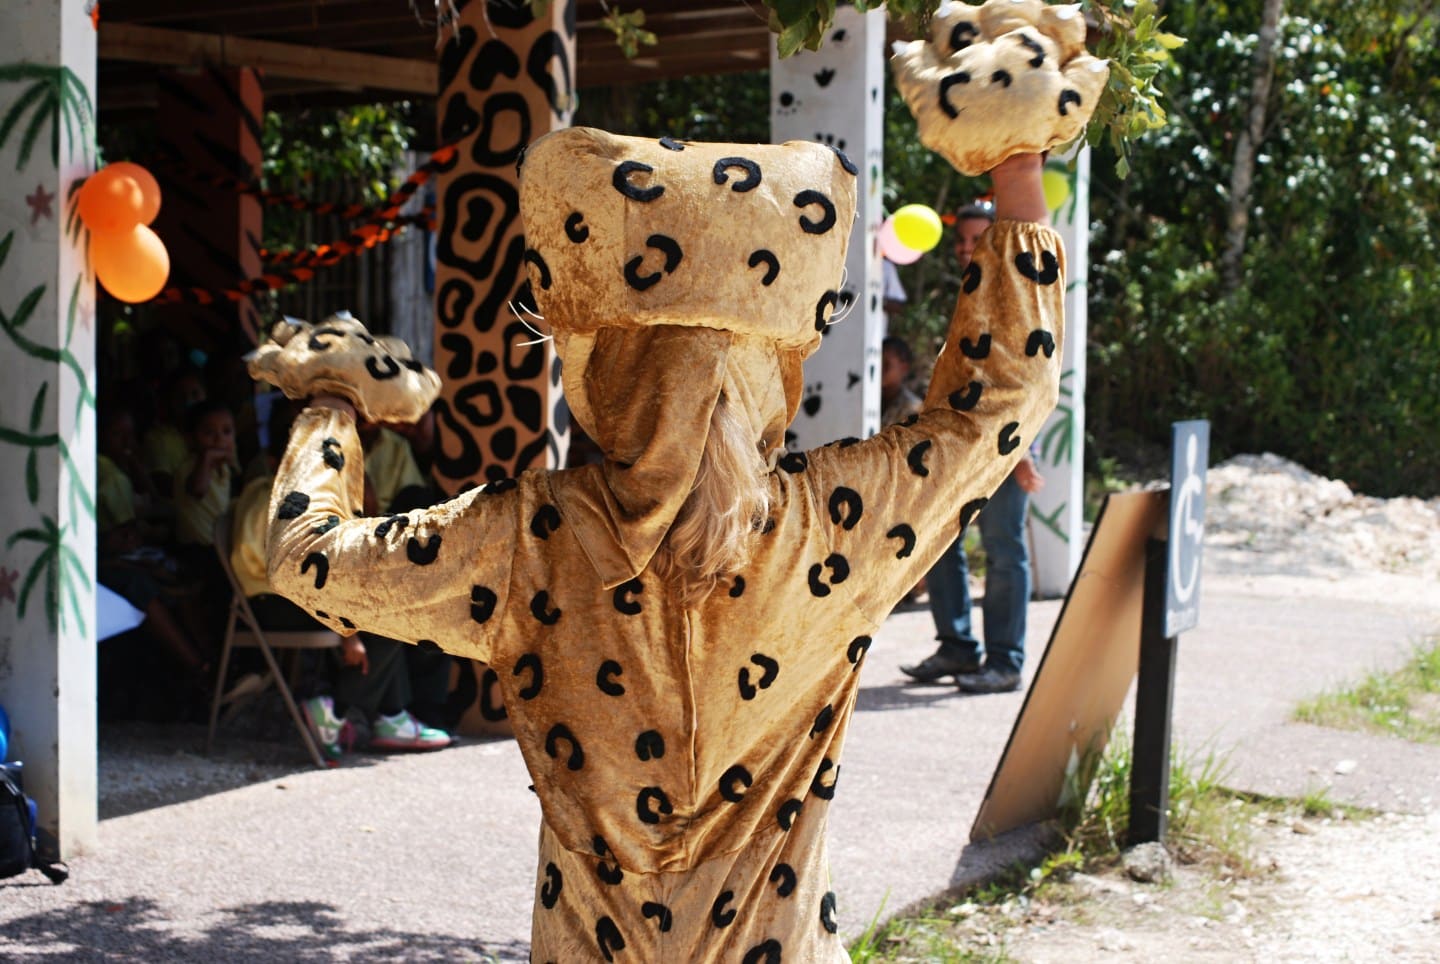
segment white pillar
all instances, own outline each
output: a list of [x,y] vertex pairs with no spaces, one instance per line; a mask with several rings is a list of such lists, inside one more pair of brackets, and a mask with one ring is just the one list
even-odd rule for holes
[[0,314],[0,361],[5,375],[0,381],[0,699],[12,721],[10,760],[23,759],[27,792],[38,801],[41,829],[56,837],[62,857],[91,848],[96,836],[96,773],[94,441],[94,302],[92,281],[85,276],[85,229],[69,217],[72,186],[94,166],[96,31],[81,0],[11,0],[0,6],[0,65],[9,71],[0,83],[0,117],[21,105],[20,119],[0,142],[0,165],[10,189],[0,193]]
[[805,389],[800,411],[786,436],[792,449],[807,449],[845,436],[866,437],[878,431],[880,404],[879,374],[880,344],[884,333],[883,280],[876,236],[882,216],[885,23],[883,9],[861,13],[848,6],[839,8],[825,44],[819,52],[804,51],[782,60],[771,46],[771,141],[814,140],[842,150],[858,168],[859,203],[846,263],[846,275],[836,316],[845,317],[827,329],[822,346],[805,364]]
[[1089,224],[1088,211],[1091,153],[1084,147],[1076,154],[1073,172],[1067,159],[1051,158],[1046,167],[1046,179],[1057,186],[1063,176],[1067,189],[1063,202],[1052,213],[1052,222],[1064,240],[1067,254],[1066,329],[1062,352],[1061,395],[1057,406],[1040,433],[1038,463],[1047,485],[1031,497],[1029,526],[1033,547],[1033,584],[1035,595],[1046,599],[1063,595],[1079,565],[1084,546],[1083,517],[1084,500],[1083,459]]

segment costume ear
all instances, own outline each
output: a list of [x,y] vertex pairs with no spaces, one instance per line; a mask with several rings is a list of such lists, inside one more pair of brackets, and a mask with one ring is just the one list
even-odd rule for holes
[[784,389],[786,412],[786,425],[781,427],[781,442],[783,447],[783,430],[797,415],[802,398],[804,385],[803,363],[808,352],[801,350],[780,350],[777,354],[782,384]]
[[576,332],[556,331],[555,336],[555,346],[562,365],[561,372],[564,397],[573,418],[578,425],[599,444],[598,428],[594,408],[590,403],[586,377],[595,340],[596,332]]

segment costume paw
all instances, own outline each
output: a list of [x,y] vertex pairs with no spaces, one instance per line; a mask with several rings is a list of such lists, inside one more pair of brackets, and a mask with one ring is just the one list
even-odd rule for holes
[[409,423],[416,421],[430,408],[441,388],[440,376],[412,358],[409,348],[398,337],[372,337],[363,325],[347,313],[338,313],[317,326],[306,322],[290,320],[275,325],[268,340],[249,357],[248,366],[252,378],[274,384],[289,398],[299,400],[318,394],[332,394],[349,400],[363,417],[371,421]]
[[898,44],[892,61],[900,90],[918,123],[921,142],[970,177],[989,171],[1010,155],[1040,152],[1073,139],[1082,132],[1101,95],[1109,73],[1107,63],[1085,53],[1086,25],[1078,5],[1052,6],[1040,0],[989,0],[981,6],[962,3],[943,3],[932,20],[930,40]]

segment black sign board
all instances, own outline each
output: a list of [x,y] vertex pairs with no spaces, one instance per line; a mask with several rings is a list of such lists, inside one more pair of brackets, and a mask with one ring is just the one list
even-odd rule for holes
[[1205,509],[1205,486],[1209,444],[1209,423],[1205,419],[1172,423],[1171,491],[1168,530],[1168,576],[1165,589],[1164,636],[1172,637],[1197,625]]

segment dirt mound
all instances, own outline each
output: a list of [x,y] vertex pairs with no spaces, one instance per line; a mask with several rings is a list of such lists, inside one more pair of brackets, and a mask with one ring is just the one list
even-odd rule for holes
[[1236,565],[1244,565],[1244,555],[1272,570],[1316,575],[1328,571],[1361,570],[1440,580],[1440,499],[1424,500],[1409,498],[1380,499],[1354,493],[1344,482],[1322,477],[1275,454],[1241,455],[1209,469],[1206,517],[1206,547],[1241,554]]

